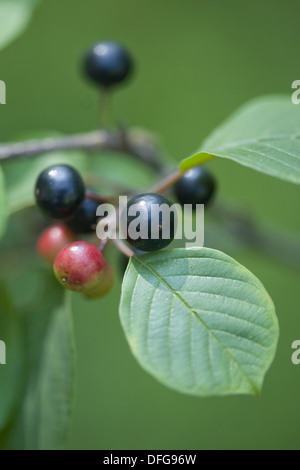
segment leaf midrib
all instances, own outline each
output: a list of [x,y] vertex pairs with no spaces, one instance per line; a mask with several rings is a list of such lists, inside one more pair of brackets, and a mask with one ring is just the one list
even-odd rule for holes
[[254,393],[256,394],[260,393],[255,384],[248,376],[240,364],[232,354],[230,350],[225,346],[207,325],[204,321],[189,305],[180,295],[179,293],[172,288],[158,272],[151,268],[148,264],[143,262],[140,257],[134,257],[138,262],[146,268],[164,284],[166,288],[182,302],[187,309],[189,311],[193,314],[194,318],[201,323],[201,324],[207,331],[221,347],[233,362],[236,363],[239,369],[244,377],[251,387]]

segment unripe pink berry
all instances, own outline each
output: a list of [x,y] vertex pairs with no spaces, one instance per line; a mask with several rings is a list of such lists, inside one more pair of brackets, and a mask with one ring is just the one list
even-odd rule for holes
[[65,246],[75,240],[74,234],[65,226],[62,224],[55,224],[45,229],[41,234],[37,242],[37,250],[40,256],[47,262],[51,264],[53,263],[59,251]]
[[83,241],[76,241],[64,247],[57,255],[54,264],[54,273],[59,282],[65,287],[71,290],[84,293],[87,293],[93,290],[98,286],[104,275],[106,264],[102,254],[99,249],[90,243]]

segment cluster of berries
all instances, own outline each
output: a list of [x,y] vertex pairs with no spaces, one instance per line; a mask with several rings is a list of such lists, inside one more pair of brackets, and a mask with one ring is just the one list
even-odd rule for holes
[[[37,245],[38,252],[48,263],[54,263],[54,273],[61,284],[72,290],[81,292],[88,297],[99,297],[109,291],[113,283],[113,272],[109,264],[105,262],[101,251],[91,243],[84,241],[76,241],[76,235],[95,232],[97,221],[96,211],[99,203],[86,195],[85,187],[82,178],[76,170],[66,165],[59,165],[47,169],[42,172],[37,180],[35,192],[37,204],[46,216],[53,220],[58,221],[43,232],[39,238]],[[84,70],[89,79],[106,89],[121,83],[130,76],[133,67],[132,60],[126,49],[116,42],[100,42],[89,49],[84,60]]]
[[113,273],[110,265],[106,263],[100,250],[94,245],[86,241],[75,241],[79,234],[86,234],[95,232],[97,221],[96,211],[99,204],[87,195],[84,183],[77,170],[67,165],[57,165],[45,169],[39,176],[36,183],[35,194],[37,204],[44,214],[55,222],[40,235],[37,245],[38,252],[48,263],[54,263],[54,272],[59,282],[64,286],[74,291],[79,291],[88,297],[98,297],[105,294],[113,284]]
[[[40,235],[37,246],[39,254],[49,263],[54,263],[54,272],[59,282],[68,289],[79,292],[89,298],[100,297],[109,291],[113,284],[114,276],[111,266],[104,260],[103,255],[99,248],[92,243],[78,239],[83,234],[90,234],[95,232],[98,221],[97,210],[100,200],[87,191],[81,175],[73,167],[66,165],[57,165],[46,169],[40,174],[37,180],[35,190],[36,203],[43,213],[55,222]],[[85,70],[90,79],[105,88],[118,84],[131,74],[132,67],[132,61],[126,50],[118,44],[109,42],[102,42],[94,46],[87,53],[84,64]],[[162,195],[154,193],[136,195],[127,204],[127,228],[136,216],[131,216],[130,206],[135,206],[135,213],[140,209],[140,214],[146,214],[147,219],[143,221],[148,227],[148,238],[143,238],[138,236],[133,239],[127,231],[127,242],[133,247],[136,252],[146,252],[159,250],[167,246],[174,239],[174,220],[171,220],[169,235],[166,239],[162,237],[163,231],[161,213],[156,221],[159,237],[152,238],[153,223],[151,207],[155,204],[157,208],[163,204],[171,206],[172,202]],[[182,177],[174,186],[174,193],[179,203],[184,204],[190,204],[194,207],[198,204],[208,204],[215,190],[215,182],[213,176],[200,165],[188,171]]]
[[[40,254],[47,262],[54,263],[54,271],[58,280],[63,286],[75,291],[79,291],[88,297],[98,297],[104,295],[109,289],[113,282],[113,275],[111,267],[106,263],[100,250],[92,243],[85,241],[75,241],[76,236],[95,232],[98,219],[96,214],[99,203],[86,192],[84,183],[77,170],[67,165],[57,165],[45,169],[38,177],[35,190],[36,203],[45,215],[56,223],[45,229],[39,238],[37,247]],[[155,222],[158,226],[158,237],[152,239],[153,227],[151,206],[159,207],[163,204],[167,204],[170,208],[173,203],[162,195],[154,193],[148,193],[135,196],[127,203],[127,229],[136,216],[131,214],[130,208],[134,205],[135,213],[146,214],[147,220],[139,223],[145,222],[148,229],[148,237],[143,239],[140,235],[134,239],[127,235],[127,242],[136,250],[144,252],[156,251],[166,247],[174,239],[174,220],[171,219],[171,225],[168,238],[163,238],[163,232],[161,212]],[[187,172],[174,186],[174,192],[177,199],[181,204],[190,204],[194,207],[198,204],[205,204],[209,203],[214,191],[215,185],[214,179],[210,173],[202,167],[196,167]]]

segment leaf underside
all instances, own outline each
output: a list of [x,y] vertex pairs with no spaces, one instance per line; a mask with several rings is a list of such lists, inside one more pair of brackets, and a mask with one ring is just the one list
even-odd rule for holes
[[278,338],[278,325],[273,303],[260,281],[245,268],[228,256],[218,251],[206,248],[198,249],[192,248],[166,251],[134,257],[128,266],[123,283],[120,307],[121,322],[131,349],[140,364],[159,381],[180,392],[201,396],[236,394],[258,394],[261,389],[264,377],[274,357]]
[[7,46],[23,32],[28,24],[31,18],[31,16],[36,6],[39,2],[39,0],[0,0],[0,50]]
[[[28,292],[28,298],[21,290],[16,308],[9,307],[8,299],[4,304],[5,298],[13,299],[0,290],[0,297],[3,309],[0,319],[0,335],[7,343],[7,364],[0,368],[0,397],[0,448],[11,449],[51,450],[63,448],[69,433],[74,394],[74,344],[69,292],[65,297],[52,274],[34,264],[33,258],[34,277],[20,268],[7,278],[8,293],[14,290],[16,279],[26,284],[25,288]],[[1,318],[5,327],[1,326]],[[34,281],[37,285],[32,287]]]
[[211,158],[216,157],[226,158],[263,173],[288,181],[300,184],[300,107],[291,103],[290,97],[282,96],[269,96],[255,99],[244,105],[215,130],[203,143],[199,151],[192,156],[182,161],[180,165],[182,169],[186,170]]

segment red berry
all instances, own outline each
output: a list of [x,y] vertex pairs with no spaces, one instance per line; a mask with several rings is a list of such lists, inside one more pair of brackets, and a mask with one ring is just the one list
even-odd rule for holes
[[40,255],[46,262],[53,263],[59,251],[66,245],[74,241],[75,238],[72,232],[65,226],[61,224],[53,225],[45,229],[40,236],[37,242],[37,250]]
[[106,264],[102,254],[96,246],[84,241],[76,241],[64,247],[57,255],[54,264],[54,273],[60,283],[65,287],[71,290],[84,293],[88,293],[96,288],[102,279],[104,275]]
[[107,294],[111,289],[113,286],[115,278],[114,272],[111,266],[107,264],[104,271],[104,275],[98,286],[96,286],[93,290],[86,293],[84,295],[89,298],[100,298]]

